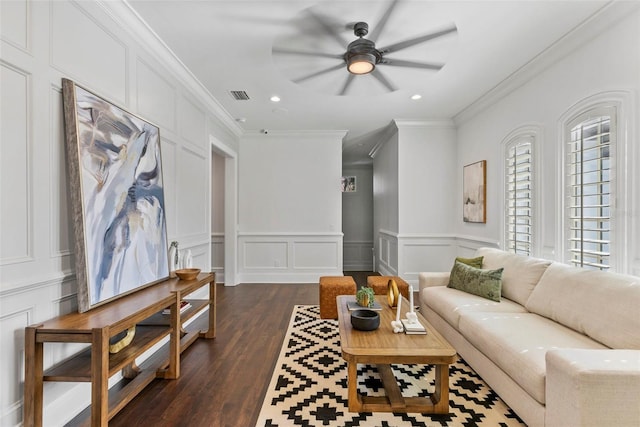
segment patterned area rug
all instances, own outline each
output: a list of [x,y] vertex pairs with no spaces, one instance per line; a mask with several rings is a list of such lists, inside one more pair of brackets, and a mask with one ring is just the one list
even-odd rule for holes
[[[341,354],[337,320],[320,319],[318,306],[300,306],[295,306],[279,357],[258,419],[257,426],[387,426],[391,427],[448,426],[524,426],[522,422],[462,359],[450,367],[450,413],[445,415],[400,414],[388,413],[352,413],[348,411],[347,394],[347,366]],[[434,369],[432,365],[393,365],[393,371],[404,396],[429,396],[429,390],[433,389]],[[385,394],[375,366],[358,365],[358,385],[360,393],[373,396]]]

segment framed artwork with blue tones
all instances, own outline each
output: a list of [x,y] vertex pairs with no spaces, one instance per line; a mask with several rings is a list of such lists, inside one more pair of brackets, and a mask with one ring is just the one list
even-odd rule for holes
[[78,311],[83,312],[119,297],[169,278],[169,268],[159,128],[134,115],[67,79],[62,79],[67,161],[75,239],[75,260],[78,289]]

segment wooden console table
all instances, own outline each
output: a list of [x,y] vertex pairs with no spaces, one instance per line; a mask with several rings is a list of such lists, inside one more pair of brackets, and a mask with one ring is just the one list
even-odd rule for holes
[[[91,412],[84,423],[94,426],[107,426],[107,422],[155,378],[176,379],[180,374],[180,353],[200,337],[210,339],[215,337],[216,309],[215,273],[200,273],[196,279],[188,281],[169,279],[140,290],[83,313],[71,313],[25,328],[25,341],[24,426],[41,426],[43,422],[43,381],[91,382],[91,405],[86,412]],[[44,343],[89,343],[90,347],[67,360],[45,371],[43,367]],[[131,344],[116,354],[109,354],[109,338],[136,326],[135,336]],[[182,324],[208,306],[208,327],[207,331],[185,329]],[[169,342],[138,367],[135,362],[137,357],[169,335]],[[209,283],[209,300],[193,300],[184,298]],[[121,371],[124,378],[122,382],[109,390],[108,378]],[[179,302],[184,299],[191,303],[191,308],[179,313]],[[171,306],[170,315],[161,314],[164,308]]]

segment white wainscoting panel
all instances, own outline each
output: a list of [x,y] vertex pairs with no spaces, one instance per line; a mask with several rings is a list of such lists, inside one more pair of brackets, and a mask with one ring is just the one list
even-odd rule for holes
[[28,0],[15,0],[13,1],[4,1],[0,2],[0,37],[5,41],[17,48],[25,52],[30,51],[30,44],[29,25],[31,18],[31,11]]
[[184,138],[187,142],[201,149],[205,147],[208,143],[208,139],[203,138],[206,134],[206,117],[204,111],[192,102],[181,96],[180,103],[180,136]]
[[293,241],[293,262],[292,264],[293,268],[298,270],[305,269],[332,269],[339,264],[337,257],[342,251],[338,250],[336,241]]
[[177,211],[177,235],[183,238],[207,238],[209,234],[207,227],[210,221],[209,208],[209,197],[206,191],[209,186],[201,184],[209,182],[209,167],[206,155],[184,148],[179,151],[177,181],[176,207]]
[[211,271],[216,273],[216,283],[224,283],[224,273],[225,249],[224,245],[225,239],[224,233],[212,233],[211,238]]
[[319,277],[325,275],[342,275],[342,233],[283,233],[240,233],[238,242],[239,246],[239,266],[238,283],[316,283]]
[[345,241],[343,245],[343,263],[345,271],[373,271],[373,241]]
[[397,249],[398,245],[397,237],[397,233],[392,232],[385,230],[378,230],[378,245],[377,271],[383,275],[397,275],[398,267],[397,261],[398,259]]
[[0,80],[2,125],[0,127],[0,181],[2,196],[0,200],[0,228],[3,233],[0,244],[0,265],[22,262],[31,259],[33,255],[33,216],[32,209],[33,187],[32,146],[32,137],[29,124],[32,112],[30,102],[31,96],[31,76],[26,72],[3,63],[0,66]]
[[161,131],[161,141],[163,177],[165,204],[167,227],[167,236],[175,236],[177,232],[177,196],[176,191],[177,185],[176,181],[177,161],[177,156],[178,148],[175,142],[163,136]]
[[[79,4],[68,1],[50,1],[51,13],[50,23],[51,27],[51,65],[73,76],[92,76],[90,90],[99,91],[98,95],[106,97],[121,106],[125,106],[127,101],[127,62],[128,50],[125,44],[103,26],[97,17],[89,15]],[[91,37],[83,36],[90,33]]]
[[478,248],[483,247],[499,248],[499,241],[480,237],[470,236],[465,236],[457,235],[456,238],[458,248],[458,252],[456,256],[465,257],[472,257],[475,253]]
[[158,68],[148,65],[143,59],[138,58],[136,66],[136,74],[137,72],[136,84],[137,88],[136,93],[137,107],[140,115],[169,131],[175,132],[176,126],[176,98],[177,100],[176,90],[164,77],[157,72]]
[[399,261],[398,275],[412,285],[417,289],[419,273],[429,271],[449,271],[457,251],[455,238],[450,235],[416,235],[406,236],[398,235]]

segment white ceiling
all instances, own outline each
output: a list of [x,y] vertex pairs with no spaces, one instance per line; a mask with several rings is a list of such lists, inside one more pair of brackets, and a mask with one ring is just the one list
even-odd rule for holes
[[[440,71],[401,68],[381,65],[377,68],[399,89],[391,93],[371,75],[356,77],[345,97],[338,95],[349,73],[343,68],[295,84],[292,80],[341,63],[336,59],[271,54],[273,46],[340,54],[347,48],[322,31],[311,17],[310,12],[322,15],[347,43],[356,38],[346,24],[362,21],[368,22],[371,32],[391,2],[367,0],[342,1],[264,0],[130,0],[128,2],[233,117],[245,121],[238,124],[246,131],[273,130],[346,130],[343,159],[347,164],[369,159],[367,155],[380,132],[394,119],[421,120],[450,119],[544,51],[604,6],[607,1],[460,1],[400,0],[376,43],[380,47],[441,29],[455,23],[458,32],[403,50],[392,56],[397,59],[445,63]],[[251,100],[236,102],[229,93],[232,89],[246,91]],[[270,102],[271,95],[279,95],[280,103]],[[416,101],[409,99],[416,92],[423,98]]]

